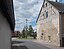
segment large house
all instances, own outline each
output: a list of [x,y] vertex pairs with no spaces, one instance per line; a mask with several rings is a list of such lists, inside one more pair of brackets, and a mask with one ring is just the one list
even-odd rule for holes
[[58,1],[56,0],[57,1],[55,2],[51,0],[44,0],[44,2],[41,8],[39,15],[37,19],[37,38],[38,40],[42,40],[47,42],[53,45],[60,46],[64,46],[64,4],[62,3],[57,2]]
[[14,31],[15,23],[14,13],[13,4],[13,0],[0,0],[0,49],[11,49],[11,32]]

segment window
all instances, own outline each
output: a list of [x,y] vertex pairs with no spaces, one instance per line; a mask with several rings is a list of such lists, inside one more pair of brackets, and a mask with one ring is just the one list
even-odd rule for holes
[[46,6],[47,8],[47,4],[46,2]]
[[48,10],[46,13],[46,18],[48,18]]
[[43,34],[44,33],[40,34],[43,35]]
[[48,36],[48,39],[51,40],[51,36]]
[[51,7],[52,9],[52,6]]
[[44,17],[44,14],[43,15]]
[[43,39],[43,33],[41,33],[41,39]]

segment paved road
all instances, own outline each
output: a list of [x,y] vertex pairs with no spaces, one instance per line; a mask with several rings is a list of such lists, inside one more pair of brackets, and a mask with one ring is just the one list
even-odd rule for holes
[[36,40],[13,40],[13,44],[12,42],[13,48],[11,49],[64,49],[64,48],[56,47],[48,45],[42,43],[34,42]]
[[14,41],[13,44],[13,48],[11,49],[51,49],[49,48],[44,46],[34,42],[30,40],[23,40],[19,41]]

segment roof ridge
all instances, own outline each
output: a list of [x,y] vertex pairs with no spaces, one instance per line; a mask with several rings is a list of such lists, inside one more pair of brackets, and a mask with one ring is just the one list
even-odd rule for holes
[[63,4],[64,6],[64,3],[57,2],[51,1],[47,1],[49,2],[58,3],[59,4]]
[[64,12],[64,3],[57,2],[49,1],[48,2],[54,6],[58,11]]

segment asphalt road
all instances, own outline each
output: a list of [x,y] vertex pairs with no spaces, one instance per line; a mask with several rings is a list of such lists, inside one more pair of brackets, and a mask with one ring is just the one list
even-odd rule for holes
[[32,41],[34,40],[15,40],[17,41],[13,41],[12,44],[12,49],[52,49],[50,48],[49,48],[43,45],[39,44],[35,42]]
[[45,42],[46,41],[38,40],[40,41],[36,40],[25,40],[14,38],[12,38],[12,49],[64,49],[64,47],[61,47],[55,46]]

